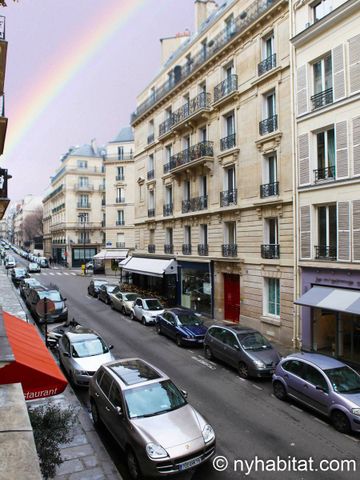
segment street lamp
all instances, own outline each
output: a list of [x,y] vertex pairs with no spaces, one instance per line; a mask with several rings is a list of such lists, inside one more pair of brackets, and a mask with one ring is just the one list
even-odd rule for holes
[[79,216],[80,220],[81,218],[81,223],[83,223],[83,258],[85,269],[86,271],[86,261],[85,254],[86,236],[86,217],[87,217],[86,213],[81,213]]

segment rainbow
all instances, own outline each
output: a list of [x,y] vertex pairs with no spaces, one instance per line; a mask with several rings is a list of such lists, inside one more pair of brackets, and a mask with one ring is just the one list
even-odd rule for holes
[[128,20],[133,13],[144,4],[146,0],[117,0],[118,6],[113,4],[99,16],[98,11],[93,25],[87,25],[84,34],[77,38],[76,45],[72,44],[65,57],[55,65],[51,65],[29,94],[29,98],[22,104],[20,109],[12,115],[9,124],[13,126],[9,131],[6,139],[4,156],[8,156],[20,142],[24,136],[47,107],[61,92],[66,85],[104,46],[108,41]]

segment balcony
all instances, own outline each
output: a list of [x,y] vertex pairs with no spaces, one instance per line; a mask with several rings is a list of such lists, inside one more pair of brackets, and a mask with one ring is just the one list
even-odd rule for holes
[[265,259],[276,259],[280,258],[280,245],[278,244],[265,244],[261,245],[261,257]]
[[83,222],[79,221],[74,224],[73,223],[67,224],[69,228],[70,228],[74,227],[76,230],[91,229],[96,229],[101,227],[101,222],[86,222],[88,221]]
[[324,260],[329,260],[333,261],[337,259],[337,246],[331,246],[321,245],[319,246],[315,246],[315,259]]
[[116,203],[118,204],[125,203],[125,197],[117,197],[116,199]]
[[191,57],[191,64],[186,63],[180,66],[178,74],[176,78],[170,78],[152,92],[147,99],[137,106],[136,110],[131,116],[131,124],[135,123],[139,118],[158,102],[165,97],[181,82],[190,76],[219,52],[224,47],[245,31],[249,26],[258,22],[261,17],[265,17],[268,11],[282,0],[258,0],[253,2],[234,19],[231,25],[231,32],[229,35],[229,28],[225,27],[215,36],[210,39],[206,47],[206,54],[204,54],[204,50],[202,45]]
[[116,242],[116,248],[125,248],[125,242]]
[[89,209],[91,208],[91,204],[88,202],[84,203],[86,202],[78,202],[77,204],[77,208],[80,209]]
[[220,140],[220,150],[222,151],[227,150],[236,146],[236,133],[229,135],[228,136],[221,139]]
[[131,152],[126,152],[122,153],[108,154],[105,156],[105,160],[112,161],[120,161],[118,162],[133,160],[133,153]]
[[152,209],[148,209],[148,217],[155,217],[155,210],[153,207]]
[[124,181],[125,179],[124,175],[117,175],[116,177],[116,181]]
[[226,244],[222,245],[222,256],[225,257],[236,257],[237,255],[237,245],[235,244]]
[[277,114],[262,120],[264,121],[259,122],[259,131],[260,135],[263,135],[271,133],[277,130],[278,128],[278,116]]
[[155,253],[156,249],[156,248],[155,244],[149,244],[148,247],[148,253]]
[[165,204],[163,207],[163,216],[169,216],[173,214],[173,203],[168,203],[170,204]]
[[116,222],[116,226],[124,226],[125,224],[125,220],[123,219],[118,219]]
[[335,170],[335,166],[329,166],[331,167],[327,167],[319,169],[314,170],[314,173],[315,183],[326,180],[334,180],[336,179],[335,175],[336,171]]
[[279,182],[273,182],[271,183],[260,185],[260,197],[262,198],[266,198],[272,196],[279,195]]
[[232,189],[234,190],[231,190],[220,192],[220,206],[223,207],[237,204],[237,189]]
[[224,80],[214,88],[214,104],[220,104],[222,100],[228,99],[232,93],[237,92],[238,88],[238,77],[236,74],[232,74]]
[[260,76],[276,67],[276,54],[274,53],[262,61],[258,64],[258,76]]
[[188,149],[182,151],[170,157],[170,162],[164,165],[164,174],[174,171],[180,171],[190,167],[189,166],[196,166],[214,157],[213,146],[213,142],[208,141],[204,141],[192,146]]
[[173,119],[173,115],[171,114],[169,118],[168,118],[163,122],[159,125],[159,138],[164,138],[172,133]]
[[311,96],[311,100],[313,108],[313,110],[320,108],[329,104],[333,103],[333,88],[330,88]]
[[52,209],[52,213],[54,214],[60,211],[65,208],[65,203],[62,204]]
[[191,199],[185,200],[182,201],[182,213],[186,213],[204,210],[208,208],[208,196],[201,196],[199,197],[195,197]]
[[208,245],[206,244],[198,244],[198,255],[201,256],[208,256]]
[[154,133],[153,133],[149,135],[148,135],[147,139],[147,143],[148,145],[154,143],[155,139]]
[[194,120],[200,117],[203,117],[204,112],[210,111],[211,105],[211,94],[204,92],[202,92],[187,102],[181,107],[172,114],[172,129],[176,129],[183,125],[191,119]]
[[164,244],[164,253],[167,254],[173,254],[173,244]]
[[87,244],[91,243],[91,241],[89,237],[81,237],[77,239],[77,243],[80,244]]
[[191,255],[191,249],[192,251],[191,244],[183,244],[182,247],[182,251],[183,255]]
[[153,168],[151,171],[150,169],[147,173],[147,180],[151,180],[154,179],[155,173]]
[[94,189],[94,185],[90,184],[78,184],[74,186],[74,190],[77,191],[93,191]]

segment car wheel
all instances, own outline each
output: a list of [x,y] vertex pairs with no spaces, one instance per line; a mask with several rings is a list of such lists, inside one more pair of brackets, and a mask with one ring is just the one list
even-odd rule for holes
[[124,306],[122,306],[121,313],[124,315],[126,315],[126,311]]
[[206,359],[211,360],[214,358],[210,348],[209,346],[205,346],[204,350],[204,354]]
[[128,448],[127,455],[127,466],[129,471],[130,477],[134,480],[140,480],[141,478],[141,473],[139,465],[136,456],[132,450]]
[[332,412],[331,417],[331,421],[333,425],[336,430],[342,433],[349,433],[351,429],[350,427],[350,423],[346,415],[342,412],[338,410],[336,410]]
[[95,426],[97,427],[101,425],[101,421],[97,407],[94,401],[91,401],[91,409],[92,419]]
[[111,299],[106,298],[106,302],[104,302],[108,305],[111,303],[110,300]]
[[70,382],[74,388],[75,387],[77,386],[74,373],[71,370],[69,373],[70,381]]
[[156,327],[156,331],[158,335],[162,335],[161,327],[159,323],[157,323],[155,329]]
[[135,320],[135,316],[133,311],[131,311],[130,314],[130,318],[131,320]]
[[285,388],[281,382],[279,381],[275,381],[273,384],[273,391],[276,398],[283,401],[285,400],[287,395],[286,392]]
[[176,337],[176,343],[178,347],[182,347],[183,346],[183,342],[181,337],[182,336],[178,335]]
[[147,323],[145,317],[142,317],[141,322],[144,326],[147,326]]
[[115,310],[114,309],[114,304],[111,300],[110,303],[111,309]]
[[248,368],[246,364],[244,362],[240,362],[238,368],[238,373],[241,378],[247,379],[249,376]]

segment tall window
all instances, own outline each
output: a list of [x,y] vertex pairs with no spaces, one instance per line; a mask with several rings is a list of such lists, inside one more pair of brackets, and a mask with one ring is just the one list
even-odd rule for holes
[[200,142],[203,142],[207,141],[207,130],[206,126],[204,127],[202,127],[199,131],[199,138]]
[[117,169],[117,180],[124,180],[124,167],[122,166],[118,166]]
[[200,243],[203,245],[207,245],[208,243],[208,225],[206,224],[201,224],[200,227]]
[[81,205],[79,206],[86,207],[89,205],[89,196],[87,194],[84,194],[80,195],[80,199],[79,203]]
[[336,258],[337,242],[337,209],[335,204],[331,205],[322,206],[318,207],[318,245],[316,249],[316,258]]
[[265,118],[270,118],[276,115],[276,101],[275,92],[273,91],[265,95]]
[[264,156],[263,173],[263,184],[260,191],[261,195],[261,198],[270,197],[268,196],[278,195],[279,191],[278,190],[277,163],[277,158],[275,153],[268,155]]
[[225,79],[229,80],[234,73],[234,67],[233,63],[232,61],[223,68],[223,72],[224,78]]
[[117,203],[121,203],[125,202],[125,192],[123,188],[117,188],[117,192],[116,201]]
[[173,229],[171,228],[166,228],[165,237],[165,243],[168,245],[172,245],[173,243]]
[[154,244],[155,242],[155,230],[153,229],[152,228],[149,232],[149,242],[150,244]]
[[77,162],[77,166],[78,168],[82,168],[86,169],[88,166],[88,162],[84,160],[78,160]]
[[280,316],[280,280],[276,278],[265,278],[264,306],[264,314],[278,316]]
[[199,184],[200,196],[205,197],[207,196],[207,176],[205,175],[199,177]]
[[328,54],[313,64],[314,91],[314,95],[315,94],[322,92],[332,87],[332,62],[331,53]]
[[226,136],[228,137],[234,134],[235,132],[235,120],[234,113],[232,112],[226,116],[225,119],[225,126]]
[[201,52],[203,60],[205,60],[207,57],[207,46],[208,42],[207,39],[206,39],[201,42]]
[[191,196],[191,185],[189,180],[185,180],[183,184],[183,190],[184,200],[190,200]]
[[227,192],[233,191],[236,189],[235,172],[235,166],[228,167],[230,168],[225,169],[224,184],[224,190],[229,191]]
[[314,22],[318,21],[332,11],[332,0],[320,0],[313,4],[313,18]]
[[235,23],[233,14],[231,14],[225,21],[225,25],[226,37],[229,39],[234,35],[235,31]]
[[81,223],[88,223],[89,221],[89,214],[87,213],[83,213],[79,215],[78,216],[78,221]]
[[185,226],[184,229],[184,243],[190,245],[191,243],[191,226]]
[[89,183],[89,181],[88,177],[79,177],[79,186],[82,187],[87,187]]
[[125,147],[122,146],[118,147],[118,158],[119,160],[123,160],[124,158],[124,148]]
[[119,248],[125,248],[125,235],[122,231],[121,233],[117,233],[117,245],[115,245]]
[[317,169],[315,172],[315,180],[321,180],[335,177],[335,141],[334,128],[332,128],[327,130],[317,133],[316,137],[317,143]]
[[270,34],[266,35],[263,39],[263,46],[262,59],[266,59],[270,57],[274,54],[274,34],[272,31]]
[[124,210],[118,210],[117,213],[117,224],[120,225],[124,225],[125,223]]
[[165,148],[165,163],[169,163],[172,155],[172,145],[167,145]]
[[148,158],[148,171],[153,171],[154,169],[154,155],[152,154],[150,154]]
[[149,203],[149,207],[148,205],[149,210],[153,210],[155,207],[155,198],[154,191],[152,190],[149,191],[149,198],[148,196]]
[[168,186],[166,186],[165,191],[165,204],[168,205],[172,205],[173,201],[173,194],[172,185]]
[[225,222],[224,239],[224,244],[233,245],[237,244],[236,243],[236,223],[234,222]]
[[277,245],[278,243],[278,219],[276,218],[267,218],[265,221],[265,242],[269,245]]

